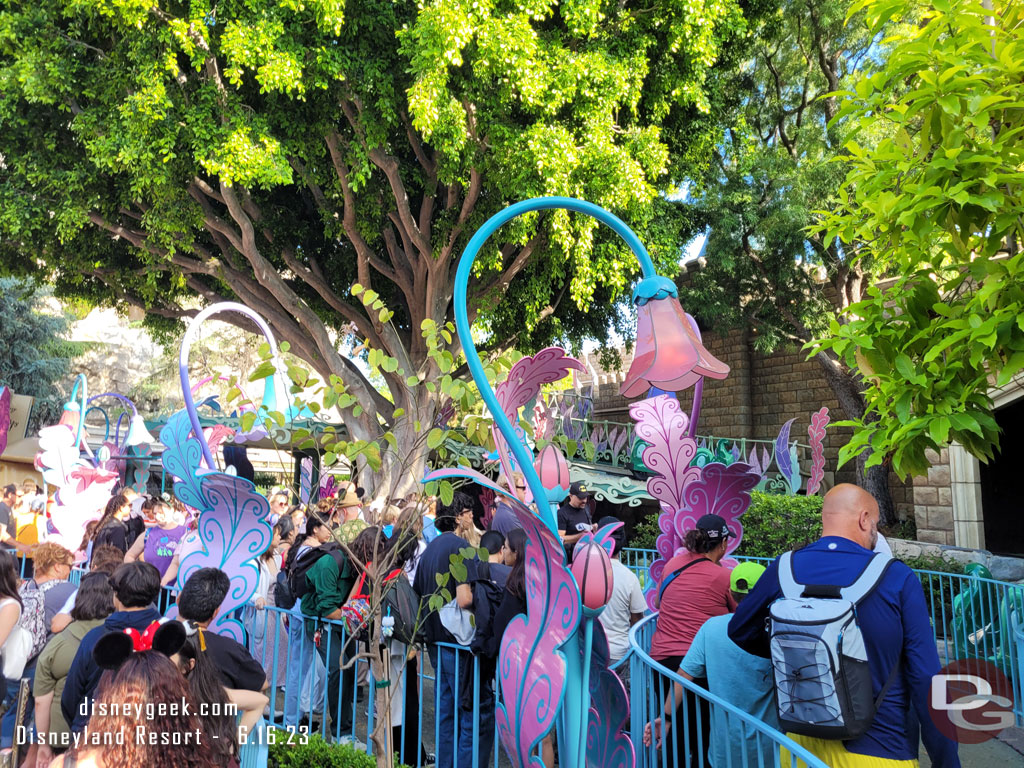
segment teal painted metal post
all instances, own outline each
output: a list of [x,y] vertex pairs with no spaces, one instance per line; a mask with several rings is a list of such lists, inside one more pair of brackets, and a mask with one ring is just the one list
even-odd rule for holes
[[[545,505],[546,490],[533,467],[533,457],[517,436],[488,382],[478,353],[473,343],[468,314],[467,291],[474,261],[484,243],[501,226],[521,214],[543,210],[562,209],[588,215],[607,225],[627,243],[639,262],[643,277],[634,292],[634,301],[678,296],[673,282],[657,275],[652,260],[643,245],[629,227],[617,217],[600,207],[586,201],[561,197],[546,197],[528,200],[511,206],[490,218],[472,237],[461,257],[456,274],[453,300],[456,326],[470,372],[498,428],[504,436],[526,480],[536,504],[539,518],[558,537],[557,519],[552,506]],[[561,703],[562,726],[559,731],[565,766],[581,768],[585,765],[585,741],[589,696],[586,683],[589,666],[589,653],[584,658],[579,651],[580,636],[578,630],[564,645],[567,650],[566,690]],[[584,622],[591,630],[592,624]]]

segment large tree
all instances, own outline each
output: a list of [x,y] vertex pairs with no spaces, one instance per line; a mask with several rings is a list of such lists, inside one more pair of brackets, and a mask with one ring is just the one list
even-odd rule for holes
[[[745,326],[754,329],[753,343],[760,352],[769,353],[784,345],[801,347],[827,330],[831,321],[864,296],[876,274],[871,260],[851,258],[861,243],[842,244],[818,231],[822,211],[839,205],[836,194],[845,171],[837,161],[851,135],[851,126],[841,117],[839,92],[872,72],[884,50],[860,17],[845,23],[850,4],[815,0],[786,0],[759,32],[749,61],[737,73],[723,73],[733,84],[716,92],[736,96],[718,105],[732,124],[714,151],[711,164],[694,170],[689,206],[707,228],[707,265],[694,272],[682,287],[686,306],[719,330]],[[814,356],[848,420],[861,420],[865,415],[864,383],[858,371],[829,350],[819,350]],[[884,522],[895,519],[886,466],[867,467],[867,454],[858,463],[859,480],[879,501]]]
[[[624,2],[607,0],[548,2],[325,0],[233,0],[218,3],[122,0],[32,3],[3,0],[0,7],[0,261],[8,269],[42,269],[60,294],[145,307],[154,318],[176,321],[195,312],[197,303],[236,299],[256,309],[323,378],[335,374],[361,405],[344,413],[347,427],[359,439],[375,439],[395,408],[429,412],[431,395],[411,381],[435,378],[438,368],[426,349],[420,327],[449,319],[456,259],[471,233],[489,216],[515,200],[550,193],[585,198],[614,210],[642,233],[658,262],[671,271],[685,218],[658,197],[683,162],[713,144],[714,122],[708,116],[710,70],[736,64],[746,41],[750,0]],[[539,346],[552,339],[604,338],[637,271],[623,247],[585,218],[551,213],[507,225],[481,257],[470,289],[472,313],[493,345]],[[397,360],[380,392],[338,348],[348,334]],[[391,316],[351,295],[355,282],[374,293],[395,315]]]

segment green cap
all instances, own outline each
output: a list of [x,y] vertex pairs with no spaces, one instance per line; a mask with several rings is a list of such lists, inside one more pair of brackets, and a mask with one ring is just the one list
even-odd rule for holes
[[756,562],[740,562],[732,571],[730,577],[730,587],[732,591],[741,594],[748,594],[766,569],[764,566]]

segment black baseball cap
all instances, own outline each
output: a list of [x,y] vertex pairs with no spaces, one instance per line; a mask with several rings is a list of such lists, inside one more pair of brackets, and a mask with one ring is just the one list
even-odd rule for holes
[[707,534],[710,539],[723,539],[733,535],[729,529],[725,521],[721,516],[714,514],[705,514],[697,520],[696,528]]
[[569,494],[582,499],[588,499],[590,495],[589,491],[584,482],[577,481],[570,484]]

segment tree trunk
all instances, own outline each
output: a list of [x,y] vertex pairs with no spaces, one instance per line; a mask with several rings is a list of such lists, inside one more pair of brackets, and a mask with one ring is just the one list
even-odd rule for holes
[[[862,383],[856,375],[834,358],[824,353],[820,353],[815,356],[822,368],[826,380],[835,394],[846,419],[860,419],[864,417],[866,404],[861,393]],[[889,468],[884,464],[865,469],[865,465],[872,452],[869,448],[857,457],[857,484],[872,494],[879,506],[880,526],[890,526],[896,522],[896,512],[889,485]]]

